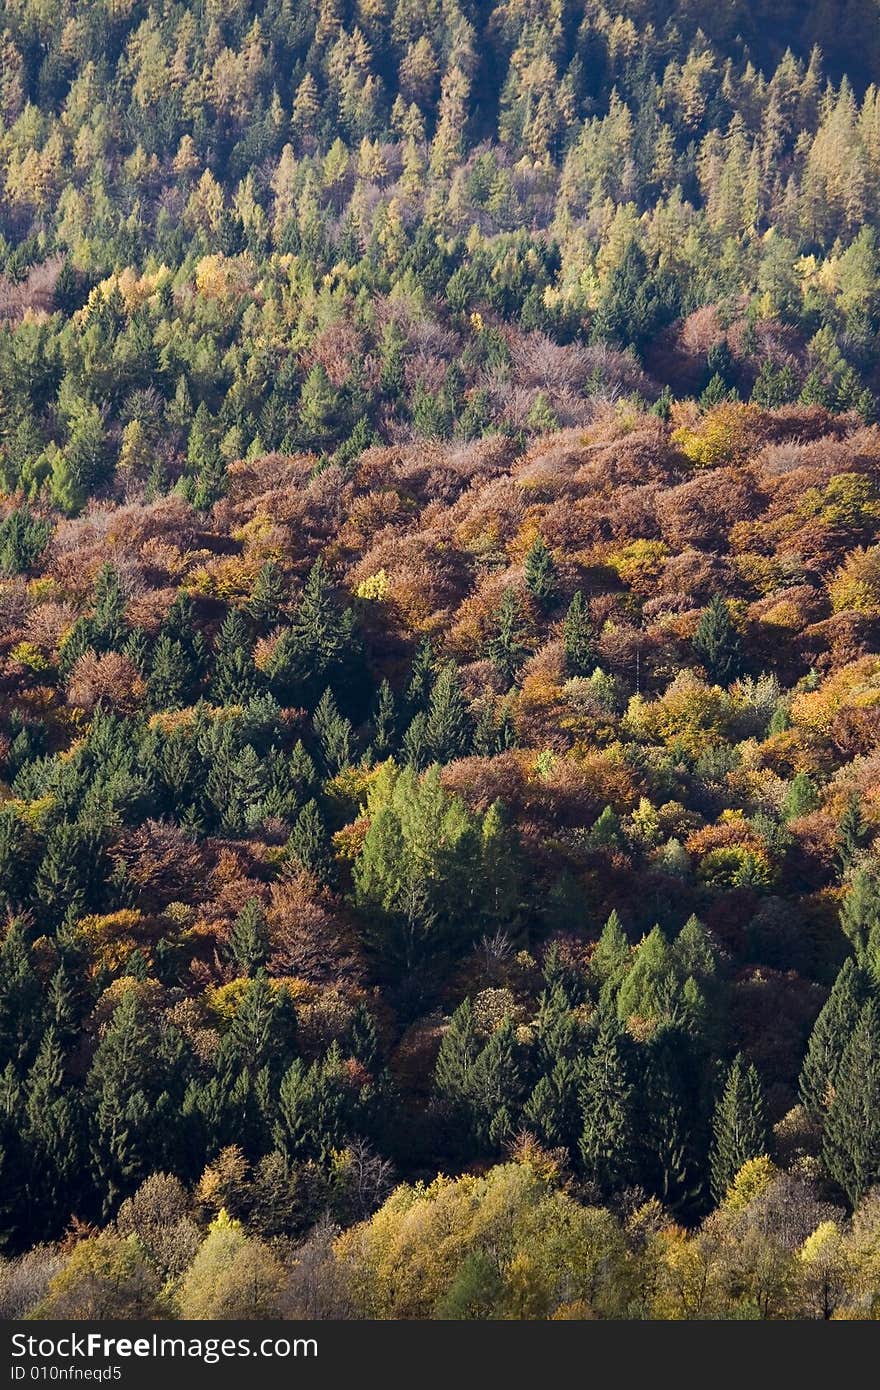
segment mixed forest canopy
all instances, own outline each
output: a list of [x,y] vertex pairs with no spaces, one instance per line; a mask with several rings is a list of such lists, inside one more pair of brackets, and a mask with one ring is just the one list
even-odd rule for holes
[[0,44],[0,1311],[6,1317],[874,1317],[880,1307],[880,253],[880,25],[874,0],[844,4],[340,3],[9,3]]

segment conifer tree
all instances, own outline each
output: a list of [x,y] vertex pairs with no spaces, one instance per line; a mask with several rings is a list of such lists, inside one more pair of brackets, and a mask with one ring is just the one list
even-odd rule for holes
[[257,898],[250,898],[234,921],[229,940],[229,951],[234,964],[245,976],[253,976],[258,968],[265,964],[269,951],[268,928],[265,914]]
[[744,1163],[767,1152],[768,1138],[762,1087],[756,1069],[738,1053],[728,1073],[724,1088],[715,1108],[712,1125],[714,1135],[710,1159],[712,1193],[719,1203]]
[[243,618],[236,610],[231,610],[224,619],[215,642],[214,653],[214,667],[211,685],[212,698],[220,705],[227,705],[244,703],[258,693],[258,674],[252,660],[250,636]]
[[862,812],[860,799],[857,792],[853,792],[848,799],[843,813],[837,827],[837,849],[839,862],[844,870],[849,867],[865,844],[867,839],[867,831]]
[[96,1194],[106,1216],[114,1210],[120,1198],[131,1193],[154,1166],[162,1148],[158,1132],[161,1118],[156,1109],[160,1101],[161,1087],[158,1083],[155,1039],[147,1023],[136,992],[124,994],[96,1050],[86,1082],[85,1097],[90,1119],[91,1165]]
[[395,698],[388,680],[383,678],[378,688],[373,725],[373,736],[370,746],[371,757],[376,761],[382,761],[390,756],[395,745],[397,718]]
[[525,626],[521,603],[513,589],[506,589],[495,615],[495,633],[489,644],[489,655],[506,688],[511,685],[528,652],[528,647],[525,642]]
[[724,686],[728,685],[741,673],[741,642],[730,615],[730,611],[726,600],[719,595],[715,595],[701,617],[693,642],[695,652],[705,666],[711,679]]
[[313,716],[313,726],[319,745],[324,765],[330,775],[334,775],[351,764],[353,755],[352,748],[353,729],[350,721],[340,715],[332,693],[329,688],[324,691]]
[[627,1038],[611,1009],[603,1009],[593,1046],[584,1068],[581,1089],[583,1127],[578,1145],[585,1178],[606,1198],[617,1192],[636,1176],[634,1163],[635,1141],[635,1091],[630,1050]]
[[547,611],[553,604],[558,592],[558,578],[554,558],[540,534],[532,544],[525,557],[525,581],[527,589],[542,611]]
[[246,604],[247,612],[263,631],[268,631],[278,622],[285,598],[285,584],[278,566],[274,561],[268,560],[261,566]]
[[868,996],[868,983],[862,971],[851,958],[844,962],[828,997],[813,1026],[800,1075],[799,1086],[801,1100],[812,1118],[819,1121],[826,1115],[833,1096],[843,1056],[851,1038],[862,1008]]
[[25,1087],[24,1147],[28,1155],[28,1193],[33,1231],[50,1237],[64,1225],[69,1209],[69,1181],[76,1171],[79,1143],[78,1115],[73,1102],[71,1089],[65,1085],[61,1051],[54,1028],[50,1027],[45,1034],[35,1061],[28,1074]]
[[293,826],[286,848],[286,853],[289,859],[316,876],[322,882],[328,882],[333,872],[333,858],[328,834],[316,801],[311,798],[301,809]]
[[564,623],[563,632],[566,672],[571,677],[587,677],[595,667],[595,636],[592,622],[584,595],[581,591],[576,591],[569,606]]
[[868,1190],[880,1180],[880,1010],[876,1001],[871,999],[863,1005],[838,1069],[834,1093],[825,1119],[822,1154],[825,1165],[832,1178],[839,1184],[855,1208]]
[[431,758],[444,764],[468,753],[471,740],[471,722],[455,663],[449,662],[440,669],[433,686],[425,729],[427,749]]
[[190,662],[180,641],[174,640],[162,633],[156,641],[147,683],[147,694],[151,707],[156,710],[172,710],[178,708],[184,703],[190,687],[192,672]]

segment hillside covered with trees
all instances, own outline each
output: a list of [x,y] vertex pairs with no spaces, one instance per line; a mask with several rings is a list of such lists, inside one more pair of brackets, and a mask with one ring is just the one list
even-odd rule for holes
[[0,1316],[9,1317],[874,1318],[880,1310],[880,94],[880,28],[875,0],[839,4],[483,3],[204,0],[202,5],[8,0],[0,43]]

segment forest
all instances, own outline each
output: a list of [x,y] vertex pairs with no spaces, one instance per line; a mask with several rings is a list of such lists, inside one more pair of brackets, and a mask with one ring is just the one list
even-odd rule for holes
[[699,0],[198,0],[5,0],[0,49],[0,1318],[613,1319],[872,1319],[880,1316],[880,11],[877,0],[748,0],[712,7]]

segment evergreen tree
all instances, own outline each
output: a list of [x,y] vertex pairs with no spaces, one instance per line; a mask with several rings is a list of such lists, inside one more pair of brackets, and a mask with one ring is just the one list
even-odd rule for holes
[[586,677],[590,675],[595,666],[595,638],[593,626],[585,598],[581,591],[576,591],[568,608],[563,629],[563,636],[566,672],[570,677]]
[[320,749],[323,763],[328,773],[332,776],[351,764],[353,757],[352,747],[353,729],[350,721],[340,715],[331,691],[328,687],[324,692],[313,716],[313,727]]
[[471,722],[455,663],[449,662],[440,669],[433,686],[425,729],[426,746],[431,758],[441,763],[445,763],[466,755],[470,748],[471,736]]
[[174,640],[162,633],[156,641],[147,683],[147,694],[151,707],[156,710],[172,710],[178,708],[184,703],[189,692],[192,678],[191,664],[180,641]]
[[581,1095],[583,1125],[579,1148],[584,1174],[604,1198],[610,1197],[635,1178],[635,1090],[629,1042],[612,1011],[605,1008],[602,1012],[592,1050],[584,1068]]
[[528,652],[528,647],[525,641],[525,627],[521,604],[514,590],[506,589],[495,614],[495,633],[489,644],[489,655],[506,688],[511,685]]
[[246,611],[263,631],[268,631],[278,622],[285,599],[285,586],[283,577],[277,564],[272,560],[267,560],[259,571],[246,604]]
[[651,932],[637,947],[632,964],[621,985],[617,1001],[618,1015],[623,1023],[632,1015],[655,1022],[671,1018],[676,1004],[679,984],[673,954],[660,928],[656,925]]
[[50,1027],[45,1035],[34,1063],[28,1074],[25,1089],[24,1146],[29,1158],[28,1193],[32,1234],[52,1237],[64,1226],[70,1208],[70,1182],[77,1169],[79,1138],[78,1116],[70,1088],[65,1085],[61,1052],[54,1028]]
[[719,595],[715,595],[701,617],[693,642],[695,652],[706,668],[711,679],[724,686],[729,685],[741,672],[741,645],[739,636],[732,621],[727,601]]
[[286,848],[287,857],[323,882],[328,882],[332,875],[333,865],[332,850],[325,825],[315,799],[310,799],[301,809],[293,826]]
[[542,611],[547,611],[553,604],[558,592],[558,578],[555,563],[551,552],[540,534],[532,544],[525,557],[525,581],[527,589]]
[[90,1121],[92,1172],[96,1198],[105,1216],[115,1209],[121,1197],[129,1195],[161,1160],[162,1146],[159,1131],[169,1101],[163,1094],[157,1071],[155,1039],[136,992],[124,994],[96,1050],[86,1082],[85,1095]]
[[257,898],[250,898],[236,918],[231,931],[229,941],[229,949],[232,962],[243,975],[253,976],[258,968],[265,964],[269,949],[268,926],[264,912]]
[[723,1091],[717,1103],[712,1121],[713,1141],[710,1158],[712,1192],[717,1202],[722,1201],[733,1180],[745,1162],[768,1152],[768,1136],[762,1087],[756,1069],[738,1053],[730,1068]]
[[851,958],[841,968],[826,1002],[819,1014],[813,1027],[800,1075],[799,1087],[801,1099],[812,1119],[823,1120],[833,1097],[844,1053],[852,1036],[862,1008],[868,996],[868,984],[863,972]]
[[865,846],[868,835],[862,812],[860,799],[857,792],[852,792],[848,799],[843,813],[837,827],[837,853],[841,867],[845,870],[851,865],[861,849]]
[[863,1005],[839,1066],[833,1097],[825,1119],[822,1155],[828,1172],[844,1191],[855,1208],[869,1189],[880,1181],[880,1010],[876,1001],[872,999]]
[[406,707],[413,716],[420,712],[426,713],[435,682],[434,655],[430,639],[425,638],[420,644],[414,658],[408,687],[406,693]]
[[252,660],[250,637],[244,619],[236,610],[230,610],[223,622],[214,645],[214,667],[211,685],[212,698],[220,705],[243,704],[258,693],[258,674]]
[[391,755],[396,742],[396,726],[397,722],[396,703],[391,687],[387,679],[383,679],[379,686],[376,700],[375,713],[372,720],[373,736],[370,746],[370,756],[375,761],[383,761]]

